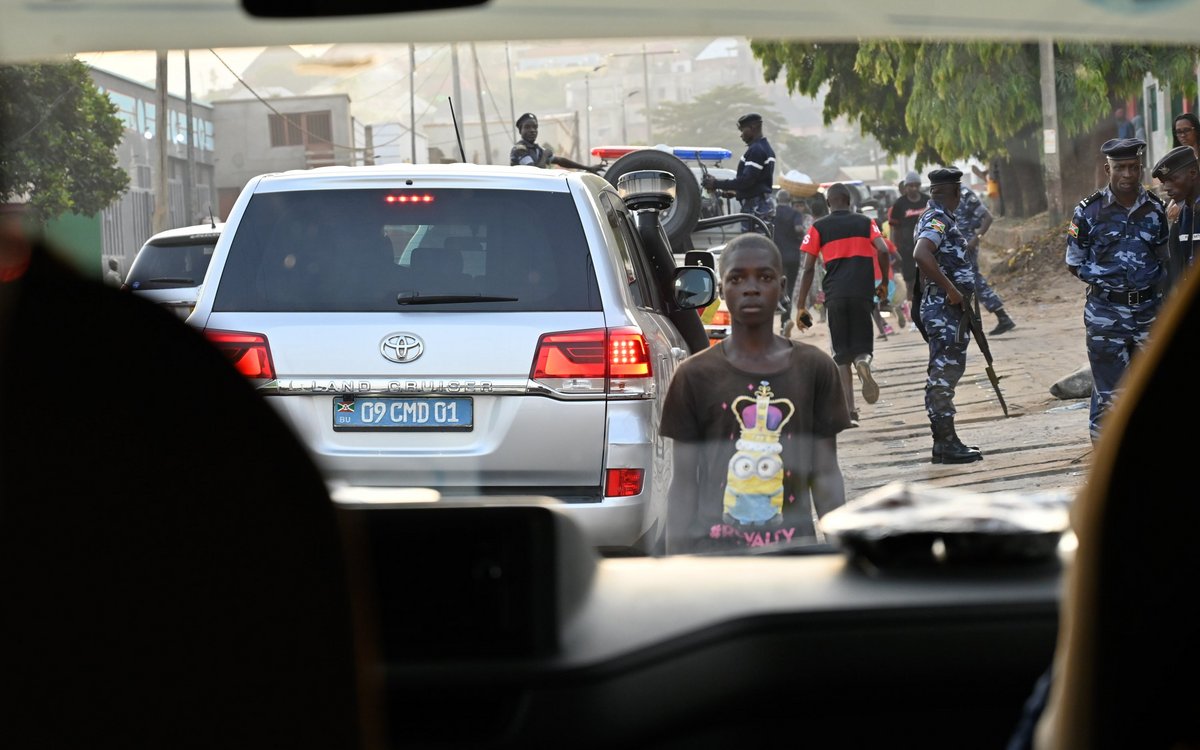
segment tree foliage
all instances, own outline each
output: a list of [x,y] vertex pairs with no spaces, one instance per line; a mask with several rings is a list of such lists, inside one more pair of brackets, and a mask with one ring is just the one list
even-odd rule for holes
[[116,150],[124,130],[113,103],[95,87],[83,62],[72,60],[61,63],[43,63],[0,66],[0,201],[27,201],[32,219],[42,222],[68,212],[84,215],[96,214],[124,193],[128,185],[128,174],[118,166]]
[[[782,74],[790,92],[812,96],[825,91],[824,118],[827,124],[844,115],[878,140],[891,154],[914,153],[920,165],[975,157],[983,159],[1009,156],[1014,142],[1041,128],[1040,55],[1036,44],[985,42],[946,43],[887,40],[831,44],[752,40],[751,49],[764,66],[765,80],[774,81]],[[1117,45],[1056,43],[1056,83],[1060,132],[1064,139],[1083,134],[1110,116],[1113,104],[1141,91],[1144,75],[1151,72],[1187,96],[1196,95],[1195,65],[1200,48],[1157,45]]]

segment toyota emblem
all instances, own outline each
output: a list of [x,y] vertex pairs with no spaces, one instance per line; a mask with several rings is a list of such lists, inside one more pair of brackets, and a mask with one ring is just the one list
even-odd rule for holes
[[391,334],[385,337],[381,343],[380,348],[381,354],[390,361],[397,363],[408,363],[418,359],[424,352],[424,343],[421,338],[413,334],[404,332]]

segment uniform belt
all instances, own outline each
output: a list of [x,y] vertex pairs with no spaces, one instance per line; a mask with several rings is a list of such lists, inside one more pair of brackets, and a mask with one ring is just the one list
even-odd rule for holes
[[1157,298],[1160,293],[1158,289],[1153,287],[1137,290],[1124,291],[1106,290],[1091,284],[1090,294],[1101,299],[1118,304],[1135,305]]

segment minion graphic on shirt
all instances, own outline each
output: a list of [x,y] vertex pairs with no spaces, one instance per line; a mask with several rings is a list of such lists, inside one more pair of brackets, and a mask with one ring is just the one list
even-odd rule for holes
[[783,427],[794,414],[795,408],[790,399],[774,399],[768,381],[762,381],[753,398],[741,395],[732,402],[732,411],[739,424],[741,432],[729,464],[723,505],[725,522],[745,526],[774,526],[781,523],[784,493],[784,470],[780,438]]

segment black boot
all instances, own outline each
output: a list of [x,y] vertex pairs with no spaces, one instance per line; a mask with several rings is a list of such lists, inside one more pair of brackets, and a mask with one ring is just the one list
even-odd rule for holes
[[930,421],[934,439],[931,459],[932,463],[941,463],[954,464],[975,462],[983,458],[981,451],[975,447],[970,447],[963,444],[955,432],[954,421],[953,417],[945,417]]
[[1012,330],[1016,327],[1014,322],[1007,314],[1003,308],[995,311],[998,322],[996,326],[989,332],[988,336],[993,336],[1002,334]]

